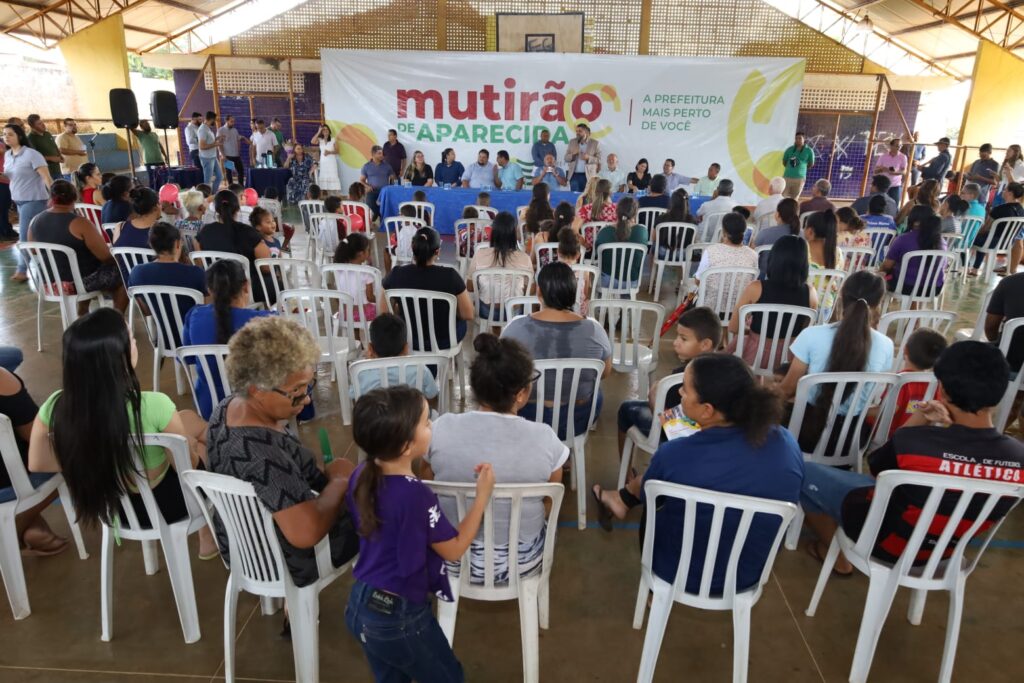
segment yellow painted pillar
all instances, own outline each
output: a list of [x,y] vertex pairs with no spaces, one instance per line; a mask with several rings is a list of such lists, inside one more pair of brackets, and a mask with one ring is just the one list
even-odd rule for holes
[[110,120],[109,90],[113,88],[129,88],[130,84],[123,18],[118,14],[96,23],[59,42],[58,46],[64,58],[78,98],[82,118]]
[[1024,80],[1024,61],[993,43],[979,40],[979,48],[975,62],[970,96],[965,107],[960,136],[960,145],[975,147],[988,142],[997,148],[1004,148],[1011,144],[1024,144],[1024,124],[1020,115],[1024,110],[1024,88],[1019,87]]
[[639,55],[650,55],[650,41],[652,13],[652,0],[641,0],[641,6],[640,29],[638,51]]

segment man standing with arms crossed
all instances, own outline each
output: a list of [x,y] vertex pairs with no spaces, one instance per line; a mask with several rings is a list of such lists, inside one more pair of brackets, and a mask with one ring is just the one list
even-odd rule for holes
[[77,135],[77,122],[73,119],[67,118],[63,120],[64,130],[56,139],[58,150],[63,157],[61,164],[61,172],[65,179],[73,182],[73,175],[81,165],[88,161],[84,145]]

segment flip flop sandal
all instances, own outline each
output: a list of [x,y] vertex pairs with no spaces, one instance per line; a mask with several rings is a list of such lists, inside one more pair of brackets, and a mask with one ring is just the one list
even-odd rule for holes
[[[820,564],[824,565],[825,556],[820,553],[820,541],[811,541],[806,548],[806,553]],[[833,566],[832,575],[838,578],[851,578],[854,574],[854,569],[847,573],[841,572]]]
[[609,532],[613,531],[612,513],[601,499],[602,488],[598,485],[594,485],[591,491],[592,496],[597,504],[598,523],[604,531]]
[[69,544],[69,539],[64,539],[56,545],[47,547],[35,547],[27,544],[20,550],[23,557],[47,557],[59,554],[66,550]]

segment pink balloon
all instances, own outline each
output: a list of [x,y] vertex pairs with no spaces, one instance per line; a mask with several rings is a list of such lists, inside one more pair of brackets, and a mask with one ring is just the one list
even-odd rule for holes
[[363,217],[356,213],[354,213],[347,216],[350,231],[354,233],[357,232],[365,232],[365,225]]
[[251,188],[246,188],[243,193],[243,195],[246,206],[251,207],[257,206],[258,202],[258,195],[255,189]]
[[177,202],[179,198],[179,189],[177,185],[169,183],[160,187],[159,194],[159,200],[162,202]]

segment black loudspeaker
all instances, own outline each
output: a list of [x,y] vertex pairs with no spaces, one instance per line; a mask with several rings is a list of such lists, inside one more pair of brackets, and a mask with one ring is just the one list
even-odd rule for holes
[[134,94],[131,89],[123,88],[110,89],[109,97],[111,116],[115,126],[119,128],[136,128],[139,123],[139,117],[137,103]]
[[151,95],[150,108],[153,128],[160,129],[175,129],[178,125],[178,108],[175,93],[170,91],[154,91]]

